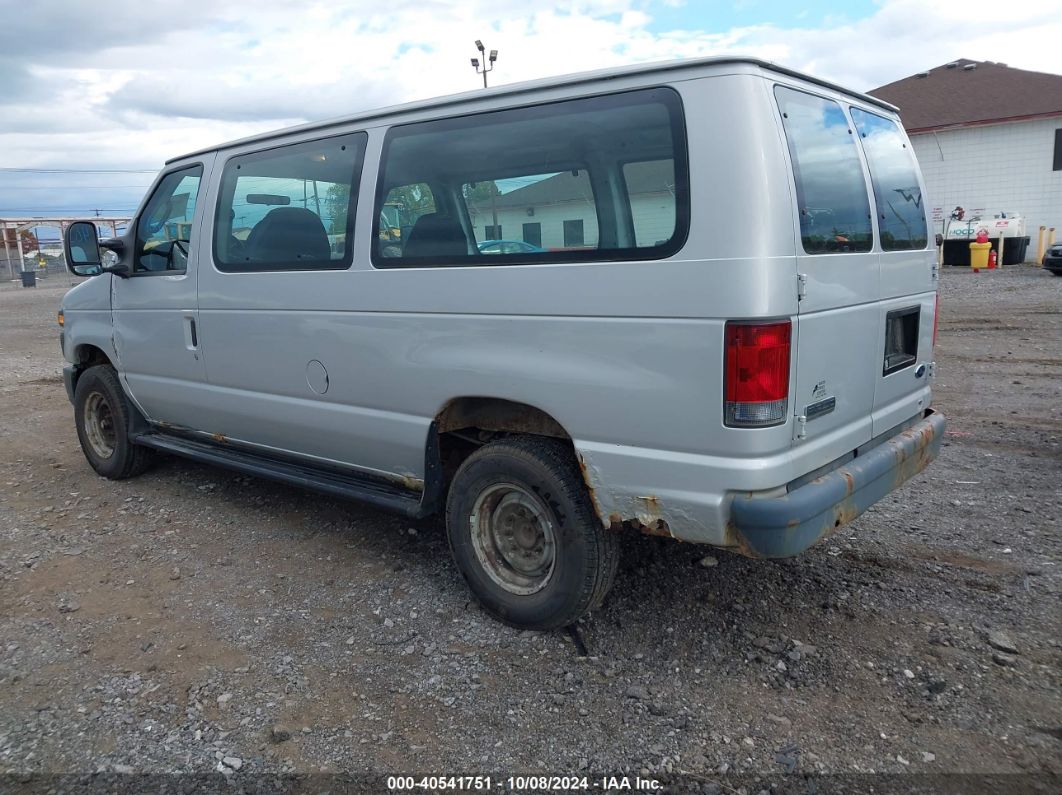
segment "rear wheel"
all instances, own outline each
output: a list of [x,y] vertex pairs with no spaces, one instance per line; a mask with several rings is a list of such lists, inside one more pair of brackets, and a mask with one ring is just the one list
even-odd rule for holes
[[487,611],[507,624],[526,629],[552,629],[570,624],[602,602],[614,578],[618,559],[618,537],[598,523],[569,448],[556,440],[537,437],[518,437],[485,445],[466,459],[452,480],[447,503],[447,535],[456,564],[475,595]]
[[74,399],[76,429],[82,449],[89,463],[98,474],[111,479],[122,479],[132,477],[144,471],[151,462],[151,451],[129,442],[129,431],[133,408],[129,403],[113,368],[105,364],[88,368],[77,380]]

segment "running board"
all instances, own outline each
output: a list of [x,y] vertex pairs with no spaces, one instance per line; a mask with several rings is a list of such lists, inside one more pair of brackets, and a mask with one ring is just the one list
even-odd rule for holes
[[428,512],[422,505],[422,492],[414,491],[380,478],[363,475],[352,471],[342,472],[314,467],[294,462],[265,456],[240,448],[222,446],[179,436],[158,432],[136,434],[131,440],[136,444],[210,464],[228,468],[249,475],[273,480],[337,497],[359,501],[414,518],[420,518]]

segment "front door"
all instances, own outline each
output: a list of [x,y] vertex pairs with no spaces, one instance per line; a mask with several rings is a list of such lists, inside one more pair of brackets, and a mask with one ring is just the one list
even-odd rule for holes
[[131,261],[129,278],[112,277],[112,317],[120,373],[131,396],[150,420],[198,429],[202,410],[200,394],[205,382],[205,364],[199,343],[197,294],[198,234],[204,209],[199,199],[201,185],[209,174],[214,156],[210,155],[201,160],[174,168],[161,176],[136,221],[133,250],[125,255]]

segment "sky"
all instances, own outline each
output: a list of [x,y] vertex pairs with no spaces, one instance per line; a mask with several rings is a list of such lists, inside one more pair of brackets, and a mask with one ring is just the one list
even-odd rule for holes
[[1062,29],[1057,0],[1029,0],[1008,4],[978,0],[848,0],[844,3],[743,0],[709,2],[694,0],[460,0],[254,0],[103,0],[0,0],[0,217],[51,215],[131,215],[163,162],[180,154],[259,132],[413,100],[477,89],[483,83],[470,64],[476,38],[500,53],[489,83],[496,85],[611,66],[717,55],[752,55],[865,91],[959,58],[1000,61],[1021,69],[1062,73],[1058,50]]

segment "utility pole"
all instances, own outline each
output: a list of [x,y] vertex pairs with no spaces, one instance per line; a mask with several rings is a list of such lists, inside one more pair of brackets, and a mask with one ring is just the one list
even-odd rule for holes
[[498,50],[491,50],[489,54],[489,67],[485,48],[481,40],[476,40],[475,44],[483,59],[482,68],[480,58],[471,57],[471,63],[478,74],[482,74],[484,88],[488,88],[487,73],[493,70],[498,54]]

